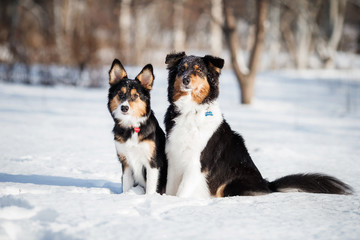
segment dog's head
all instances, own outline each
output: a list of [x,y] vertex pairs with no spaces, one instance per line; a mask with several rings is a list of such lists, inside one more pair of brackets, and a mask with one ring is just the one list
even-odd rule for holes
[[168,99],[170,103],[176,102],[178,100],[182,97],[190,95],[192,100],[198,104],[208,103],[217,98],[219,93],[219,76],[224,63],[223,59],[207,55],[203,57],[193,56],[187,56],[184,51],[180,53],[168,54],[165,62],[168,66],[169,74]]
[[135,126],[140,124],[147,119],[150,114],[150,91],[152,87],[154,79],[153,68],[151,64],[146,65],[136,77],[135,79],[129,79],[123,66],[119,60],[115,59],[112,64],[109,74],[109,82],[110,86],[108,98],[108,108],[114,119],[120,122],[121,125],[128,126]]

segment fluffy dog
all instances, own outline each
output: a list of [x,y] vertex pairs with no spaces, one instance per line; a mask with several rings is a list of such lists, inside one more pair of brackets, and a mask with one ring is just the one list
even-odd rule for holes
[[166,147],[166,152],[168,160],[168,180],[166,188],[166,194],[182,197],[191,197],[202,198],[265,194],[273,192],[302,191],[314,193],[348,194],[352,191],[348,185],[333,177],[321,174],[298,174],[286,176],[271,182],[264,179],[252,160],[241,136],[232,130],[223,117],[217,100],[219,93],[219,76],[224,63],[223,59],[207,55],[203,57],[188,56],[183,52],[166,55],[166,63],[169,71],[168,80],[168,100],[170,104],[166,113],[165,120],[167,138]]
[[122,164],[123,176],[122,174],[123,192],[125,192],[135,185],[139,185],[145,188],[146,194],[161,193],[165,191],[167,167],[167,162],[165,152],[165,135],[158,123],[150,106],[150,91],[152,88],[154,78],[152,65],[149,64],[145,66],[135,79],[129,79],[124,68],[119,60],[115,59],[112,64],[109,74],[109,82],[110,86],[108,96],[108,109],[115,123],[113,130],[116,149],[119,160]]

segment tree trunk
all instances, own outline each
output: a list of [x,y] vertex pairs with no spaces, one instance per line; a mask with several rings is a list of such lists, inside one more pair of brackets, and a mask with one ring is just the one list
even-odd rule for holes
[[251,104],[254,94],[255,76],[256,75],[248,75],[244,78],[241,88],[241,103],[244,104]]
[[212,0],[211,3],[211,15],[214,19],[211,23],[210,29],[211,33],[211,53],[216,56],[220,56],[222,51],[222,31],[221,26],[223,23],[222,4],[222,0]]
[[326,55],[323,59],[325,69],[326,68],[330,68],[334,67],[334,62],[335,54],[337,50],[341,37],[342,33],[346,7],[346,0],[330,0],[328,4],[330,4],[329,9],[329,14],[328,12],[329,18],[329,33],[328,40],[326,48]]
[[[307,22],[308,14],[305,15],[305,11],[299,11],[301,12],[297,15],[296,28],[296,37],[297,41],[296,48],[296,65],[297,69],[303,69],[307,68],[309,51],[311,40],[311,33],[308,21]],[[309,8],[307,2],[305,1],[301,1],[303,2],[299,2],[299,5],[300,9],[305,10]]]
[[295,37],[292,31],[291,27],[291,23],[292,23],[294,19],[293,12],[289,11],[286,11],[283,15],[281,20],[280,23],[280,27],[281,33],[285,43],[285,45],[288,51],[293,62],[296,63],[296,44]]
[[281,15],[280,6],[279,2],[276,0],[271,0],[270,3],[271,3],[269,9],[269,19],[270,25],[268,37],[269,41],[269,56],[271,60],[270,67],[272,69],[277,69],[279,64],[279,55],[281,48],[280,24],[280,19]]
[[120,55],[122,59],[127,62],[131,62],[131,52],[132,54],[131,40],[132,34],[128,32],[131,28],[132,21],[131,14],[131,4],[132,0],[122,0],[120,4],[119,26],[120,34],[120,48],[118,49],[121,49]]
[[249,67],[250,71],[249,75],[253,75],[254,76],[248,79],[255,79],[255,76],[261,62],[261,57],[263,49],[266,32],[265,25],[267,17],[268,7],[268,0],[258,0],[257,3],[257,9],[256,26],[255,43],[253,48],[251,52],[250,59]]
[[241,79],[245,78],[245,76],[242,72],[239,66],[237,59],[237,45],[238,41],[236,33],[236,20],[233,14],[232,10],[228,5],[226,1],[224,1],[223,8],[224,6],[224,11],[225,19],[223,29],[225,37],[226,42],[229,49],[231,61],[231,64],[239,84],[240,89],[241,87]]
[[265,36],[265,22],[267,17],[268,5],[268,0],[257,0],[257,10],[256,27],[255,42],[251,51],[249,63],[249,72],[245,74],[240,67],[237,58],[237,46],[236,25],[236,21],[231,8],[229,6],[228,2],[224,0],[223,4],[224,12],[225,19],[223,29],[226,41],[230,52],[231,60],[231,64],[239,84],[241,91],[241,104],[250,104],[252,100],[254,93],[255,76],[260,64],[261,60],[261,56],[263,48]]
[[68,16],[68,10],[67,5],[63,6],[63,2],[59,0],[55,0],[57,1],[54,1],[54,32],[57,51],[59,55],[59,59],[62,64],[66,63],[66,65],[69,61],[69,47],[67,43],[66,36],[65,26],[66,20],[65,21],[67,14]]
[[138,11],[134,5],[133,13],[134,19],[133,27],[134,31],[133,48],[132,54],[133,59],[132,63],[135,65],[141,65],[142,63],[142,59],[144,55],[144,50],[146,43],[146,30],[145,28],[147,27],[146,22],[146,15],[144,15],[139,9]]
[[174,20],[173,18],[174,24],[174,50],[179,52],[180,51],[184,51],[185,49],[185,38],[184,19],[184,0],[177,0],[179,1],[174,1]]

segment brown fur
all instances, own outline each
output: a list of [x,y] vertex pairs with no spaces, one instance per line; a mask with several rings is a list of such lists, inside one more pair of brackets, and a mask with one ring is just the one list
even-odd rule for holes
[[123,94],[127,93],[126,92],[126,87],[123,87],[120,89]]
[[133,116],[138,117],[142,117],[146,115],[146,103],[140,99],[138,95],[139,95],[136,90],[137,89],[132,89],[130,92],[132,97],[132,101],[129,101],[130,108],[134,111],[134,112]]
[[181,77],[176,77],[176,79],[174,85],[174,92],[173,101],[175,102],[180,98],[183,96],[186,96],[188,93],[181,90],[182,82],[183,81]]
[[119,161],[120,161],[123,167],[123,170],[128,167],[128,162],[127,164],[126,157],[124,155],[120,154],[118,154]]
[[114,140],[119,141],[117,142],[124,143],[125,141],[125,140],[122,136],[118,135],[114,135]]
[[193,101],[194,101],[199,104],[208,96],[210,90],[210,86],[205,76],[204,78],[203,78],[197,75],[193,75],[190,77],[191,81],[191,88],[193,89],[191,93],[191,94]]
[[[154,141],[150,140],[144,140],[143,143],[147,143],[149,145],[151,157],[152,155],[153,157],[156,149],[156,145]],[[156,164],[157,163],[151,160],[153,159],[150,159],[150,162],[149,160],[151,167],[157,167]]]
[[111,112],[115,111],[117,108],[121,103],[121,102],[118,95],[117,95],[111,99],[110,102],[110,106],[109,104],[110,110]]
[[215,196],[216,197],[224,197],[224,190],[226,186],[226,184],[221,184],[223,185],[220,185],[217,189]]

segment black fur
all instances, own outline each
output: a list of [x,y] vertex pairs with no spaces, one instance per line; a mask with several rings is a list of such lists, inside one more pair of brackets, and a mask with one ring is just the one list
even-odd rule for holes
[[338,179],[334,177],[322,174],[314,173],[309,174],[299,174],[289,175],[278,179],[274,181],[269,183],[269,188],[274,192],[278,192],[296,189],[299,191],[313,193],[325,193],[350,194],[352,191],[351,187]]
[[212,195],[216,195],[216,192],[219,186],[223,184],[227,184],[224,191],[224,196],[246,195],[250,195],[254,192],[270,193],[267,182],[264,180],[251,158],[245,146],[243,138],[237,133],[232,131],[228,123],[224,120],[217,130],[209,140],[201,155],[201,172],[207,172],[207,179],[210,192]]
[[179,113],[176,109],[175,105],[173,104],[171,104],[168,108],[166,113],[165,116],[164,123],[165,121],[165,130],[168,135],[175,124],[174,118],[175,119],[179,114]]
[[[208,186],[212,196],[228,196],[264,194],[292,189],[312,193],[351,194],[352,190],[350,186],[335,178],[330,176],[319,174],[298,174],[286,176],[278,179],[272,182],[269,182],[263,178],[251,158],[244,143],[244,139],[237,133],[232,130],[224,119],[201,153],[200,161],[201,165],[201,170],[207,177]],[[184,52],[169,54],[166,58],[166,63],[169,71],[168,80],[168,100],[170,104],[165,116],[165,124],[168,137],[176,123],[176,118],[181,114],[173,102],[174,88],[174,84],[176,76],[182,76],[182,67],[184,63],[191,65],[196,64],[200,66],[202,73],[206,75],[211,89],[208,95],[201,104],[210,103],[218,98],[219,90],[219,80],[220,70],[225,63],[222,59],[214,57],[208,55],[204,57],[188,56]]]

